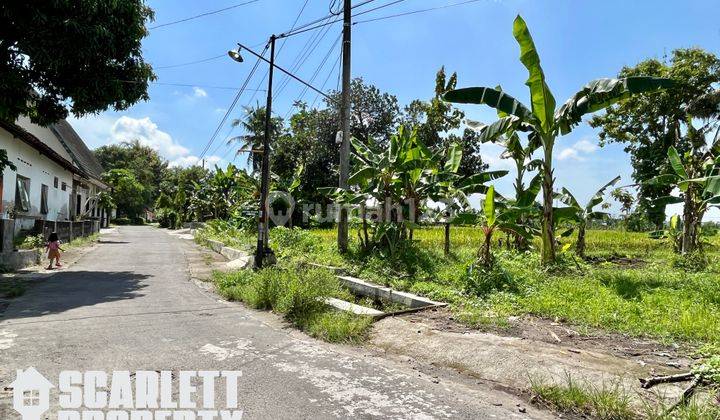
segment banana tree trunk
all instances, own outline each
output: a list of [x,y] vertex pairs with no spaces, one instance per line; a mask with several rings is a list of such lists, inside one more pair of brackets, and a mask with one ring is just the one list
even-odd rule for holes
[[449,255],[450,251],[450,223],[445,223],[445,227],[444,232],[445,233],[444,238],[445,238],[444,245],[444,255]]
[[585,257],[586,239],[586,222],[582,221],[580,224],[578,230],[578,235],[576,245],[576,252],[579,257],[583,258]]
[[480,262],[484,267],[489,268],[492,266],[491,241],[492,243],[492,232],[488,232],[490,233],[485,233],[485,237],[484,242],[482,246],[479,251],[479,258]]
[[552,159],[552,145],[546,144],[544,148],[543,175],[543,209],[542,232],[542,251],[541,256],[543,265],[551,264],[555,262],[556,258],[556,245],[554,232],[553,209],[553,182]]
[[694,198],[694,185],[690,184],[684,195],[683,224],[683,231],[681,253],[686,254],[691,253],[697,249],[698,239],[698,214]]

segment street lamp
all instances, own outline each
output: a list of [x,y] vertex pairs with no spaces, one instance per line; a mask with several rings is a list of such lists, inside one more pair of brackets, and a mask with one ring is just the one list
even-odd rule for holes
[[[270,59],[265,59],[262,55],[239,43],[237,50],[228,50],[228,56],[236,62],[242,63],[243,61],[240,51],[244,50],[261,60],[269,64],[267,97],[265,119],[265,130],[263,142],[263,149],[259,151],[253,150],[252,152],[262,153],[261,187],[260,208],[260,219],[258,225],[258,238],[255,256],[255,267],[261,268],[267,254],[273,253],[268,245],[269,223],[269,207],[268,203],[269,185],[269,173],[270,135],[272,107],[272,97],[273,75],[275,68],[326,98],[330,101],[337,104],[336,100],[292,73],[274,63],[275,53],[275,42],[278,36],[272,35],[269,40],[270,48]],[[279,38],[283,38],[291,35],[280,35]]]
[[230,58],[237,62],[241,63],[244,61],[243,58],[240,53],[241,47],[238,47],[237,50],[232,50],[228,51],[228,54]]
[[[272,94],[275,48],[276,35],[270,36],[270,54],[268,80],[267,99],[265,111],[265,125],[262,155],[261,182],[260,207],[260,216],[258,224],[258,235],[254,264],[256,268],[262,268],[266,254],[273,254],[268,244],[269,228],[269,207],[267,201],[269,190],[269,159],[270,147],[272,100]],[[240,53],[242,46],[238,43],[238,49],[229,51],[228,56],[237,62],[244,62]],[[262,56],[246,48],[250,52],[257,57],[262,58]]]

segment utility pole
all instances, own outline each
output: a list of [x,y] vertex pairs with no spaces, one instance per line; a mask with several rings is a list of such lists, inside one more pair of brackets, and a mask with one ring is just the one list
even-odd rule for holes
[[270,64],[268,80],[267,99],[265,111],[265,129],[263,143],[262,158],[261,181],[260,216],[258,226],[258,236],[255,259],[255,266],[262,269],[266,251],[268,248],[269,218],[268,210],[269,176],[270,172],[269,167],[270,142],[271,130],[272,96],[273,77],[275,52],[275,45],[276,35],[270,37]]
[[[341,108],[340,114],[342,127],[342,140],[340,148],[339,169],[339,187],[342,189],[348,189],[349,167],[350,137],[350,113],[351,53],[351,15],[352,9],[351,0],[344,0],[343,15],[342,69],[342,85]],[[340,210],[338,228],[338,249],[342,252],[346,252],[348,247],[348,211],[343,205]]]

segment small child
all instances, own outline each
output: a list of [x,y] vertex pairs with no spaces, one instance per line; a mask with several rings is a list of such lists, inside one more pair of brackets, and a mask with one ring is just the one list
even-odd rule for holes
[[46,245],[49,261],[49,266],[47,267],[48,271],[53,269],[53,260],[56,260],[56,267],[63,267],[60,263],[60,251],[64,251],[60,246],[60,242],[58,236],[56,232],[53,232],[49,235],[48,242]]

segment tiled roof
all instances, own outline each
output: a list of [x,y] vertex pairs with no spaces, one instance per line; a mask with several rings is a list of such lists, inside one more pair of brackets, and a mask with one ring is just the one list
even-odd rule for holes
[[104,170],[102,166],[92,151],[88,148],[80,137],[66,120],[62,120],[50,126],[65,146],[75,162],[83,171],[96,180],[100,180]]

